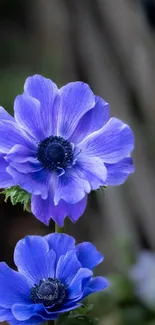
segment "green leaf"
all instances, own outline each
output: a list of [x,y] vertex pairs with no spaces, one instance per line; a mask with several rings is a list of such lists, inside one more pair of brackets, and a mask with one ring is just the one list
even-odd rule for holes
[[4,201],[7,202],[9,198],[12,204],[13,205],[17,205],[15,204],[19,203],[23,204],[23,209],[29,212],[30,212],[30,208],[31,196],[29,193],[22,189],[18,186],[14,186],[9,188],[7,188],[0,193],[5,195],[5,197]]
[[91,310],[92,310],[93,306],[92,304],[88,305],[84,305],[84,303],[82,306],[78,308],[67,313],[65,313],[59,317],[58,321],[58,325],[98,325],[98,319],[88,315]]
[[69,316],[69,318],[73,318],[80,317],[82,314],[82,316],[86,315],[92,310],[93,306],[93,304],[81,304],[83,305],[78,308],[74,310],[70,311],[68,318]]

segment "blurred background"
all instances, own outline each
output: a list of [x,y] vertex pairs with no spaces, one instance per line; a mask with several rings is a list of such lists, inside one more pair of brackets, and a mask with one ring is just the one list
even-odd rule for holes
[[[80,80],[89,83],[94,93],[104,98],[111,105],[111,115],[116,116],[130,125],[134,131],[136,142],[134,156],[136,171],[123,186],[117,187],[91,193],[87,209],[82,218],[77,222],[76,226],[68,222],[67,227],[67,232],[75,236],[78,241],[86,240],[92,241],[105,256],[105,260],[96,272],[109,276],[113,281],[108,293],[98,296],[90,298],[95,305],[93,312],[100,320],[100,324],[111,325],[145,324],[150,325],[155,325],[155,263],[151,262],[154,267],[152,275],[148,274],[150,267],[146,269],[145,279],[152,277],[152,304],[136,295],[136,285],[130,282],[128,274],[133,264],[137,262],[140,254],[155,251],[155,0],[24,0],[0,0],[0,104],[12,114],[14,98],[22,91],[25,79],[30,75],[37,73],[50,78],[60,86],[71,81]],[[53,230],[52,221],[50,228],[46,227],[19,206],[12,207],[10,203],[4,203],[4,197],[0,195],[0,261],[5,260],[11,267],[13,263],[13,252],[16,242],[27,234],[44,234]],[[146,291],[150,292],[150,286],[146,284]],[[152,253],[151,261],[155,258]]]

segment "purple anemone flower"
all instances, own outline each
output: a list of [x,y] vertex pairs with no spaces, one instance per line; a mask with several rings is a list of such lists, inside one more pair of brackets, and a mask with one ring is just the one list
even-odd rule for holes
[[3,262],[0,263],[0,321],[7,321],[12,325],[33,325],[42,323],[48,320],[52,320],[57,319],[60,314],[78,308],[81,304],[79,302],[92,293],[102,290],[108,286],[107,280],[101,276],[93,277],[92,269],[103,261],[103,256],[96,250],[95,246],[88,242],[84,242],[75,246],[75,242],[74,238],[65,234],[51,234],[44,237],[38,236],[28,236],[18,242],[15,248],[14,255],[14,261],[18,269],[18,272],[11,269]]
[[96,190],[102,186],[122,184],[134,170],[132,159],[130,154],[134,146],[133,134],[130,127],[117,118],[110,118],[109,113],[109,104],[99,97],[94,95],[88,85],[82,82],[72,82],[59,89],[52,81],[36,74],[35,76],[27,78],[24,87],[24,93],[15,99],[14,108],[14,118],[7,113],[1,106],[0,111],[0,188],[6,188],[14,185],[18,185],[31,194],[31,208],[32,212],[38,219],[48,225],[50,217],[62,227],[64,219],[68,215],[74,223],[80,217],[86,208],[87,194],[92,190]]

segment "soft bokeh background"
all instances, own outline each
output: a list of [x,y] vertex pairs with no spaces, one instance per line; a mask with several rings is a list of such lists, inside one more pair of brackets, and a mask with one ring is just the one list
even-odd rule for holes
[[[136,140],[134,155],[136,171],[124,185],[116,188],[108,188],[105,192],[99,191],[90,195],[88,207],[83,217],[78,221],[76,225],[68,224],[67,232],[74,235],[78,241],[90,240],[105,254],[105,262],[97,269],[98,273],[113,275],[116,288],[112,291],[116,299],[108,298],[103,300],[96,297],[95,313],[100,315],[101,323],[108,325],[132,324],[155,324],[155,314],[147,310],[149,317],[145,316],[145,306],[139,307],[141,318],[135,321],[135,315],[127,301],[132,299],[132,308],[138,308],[132,295],[129,300],[128,284],[122,280],[126,275],[131,262],[142,249],[155,251],[155,0],[149,0],[21,0],[0,0],[0,104],[12,114],[14,97],[22,92],[23,84],[26,77],[35,73],[41,74],[52,79],[60,86],[70,81],[81,80],[89,83],[94,92],[110,103],[111,107],[111,114],[123,120],[133,128]],[[13,265],[12,255],[15,244],[19,239],[27,234],[42,234],[52,231],[53,227],[52,222],[50,228],[46,227],[29,214],[23,211],[21,206],[12,207],[9,203],[4,203],[1,195],[0,200],[0,259],[6,261],[9,265]],[[130,309],[125,319],[121,317],[126,307]],[[104,311],[103,304],[108,306]]]

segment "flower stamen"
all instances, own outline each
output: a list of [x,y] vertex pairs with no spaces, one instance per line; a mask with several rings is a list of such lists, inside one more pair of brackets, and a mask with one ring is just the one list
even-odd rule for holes
[[39,284],[34,286],[31,290],[31,294],[30,297],[34,303],[43,303],[45,307],[46,306],[50,306],[54,304],[56,305],[60,305],[64,300],[66,296],[66,290],[64,285],[60,280],[51,278],[46,279],[48,280],[40,280]]
[[61,137],[57,136],[50,136],[44,140],[39,143],[38,147],[37,156],[38,160],[42,163],[42,165],[50,171],[59,171],[60,168],[64,169],[73,162],[73,153],[71,144],[66,140]]

